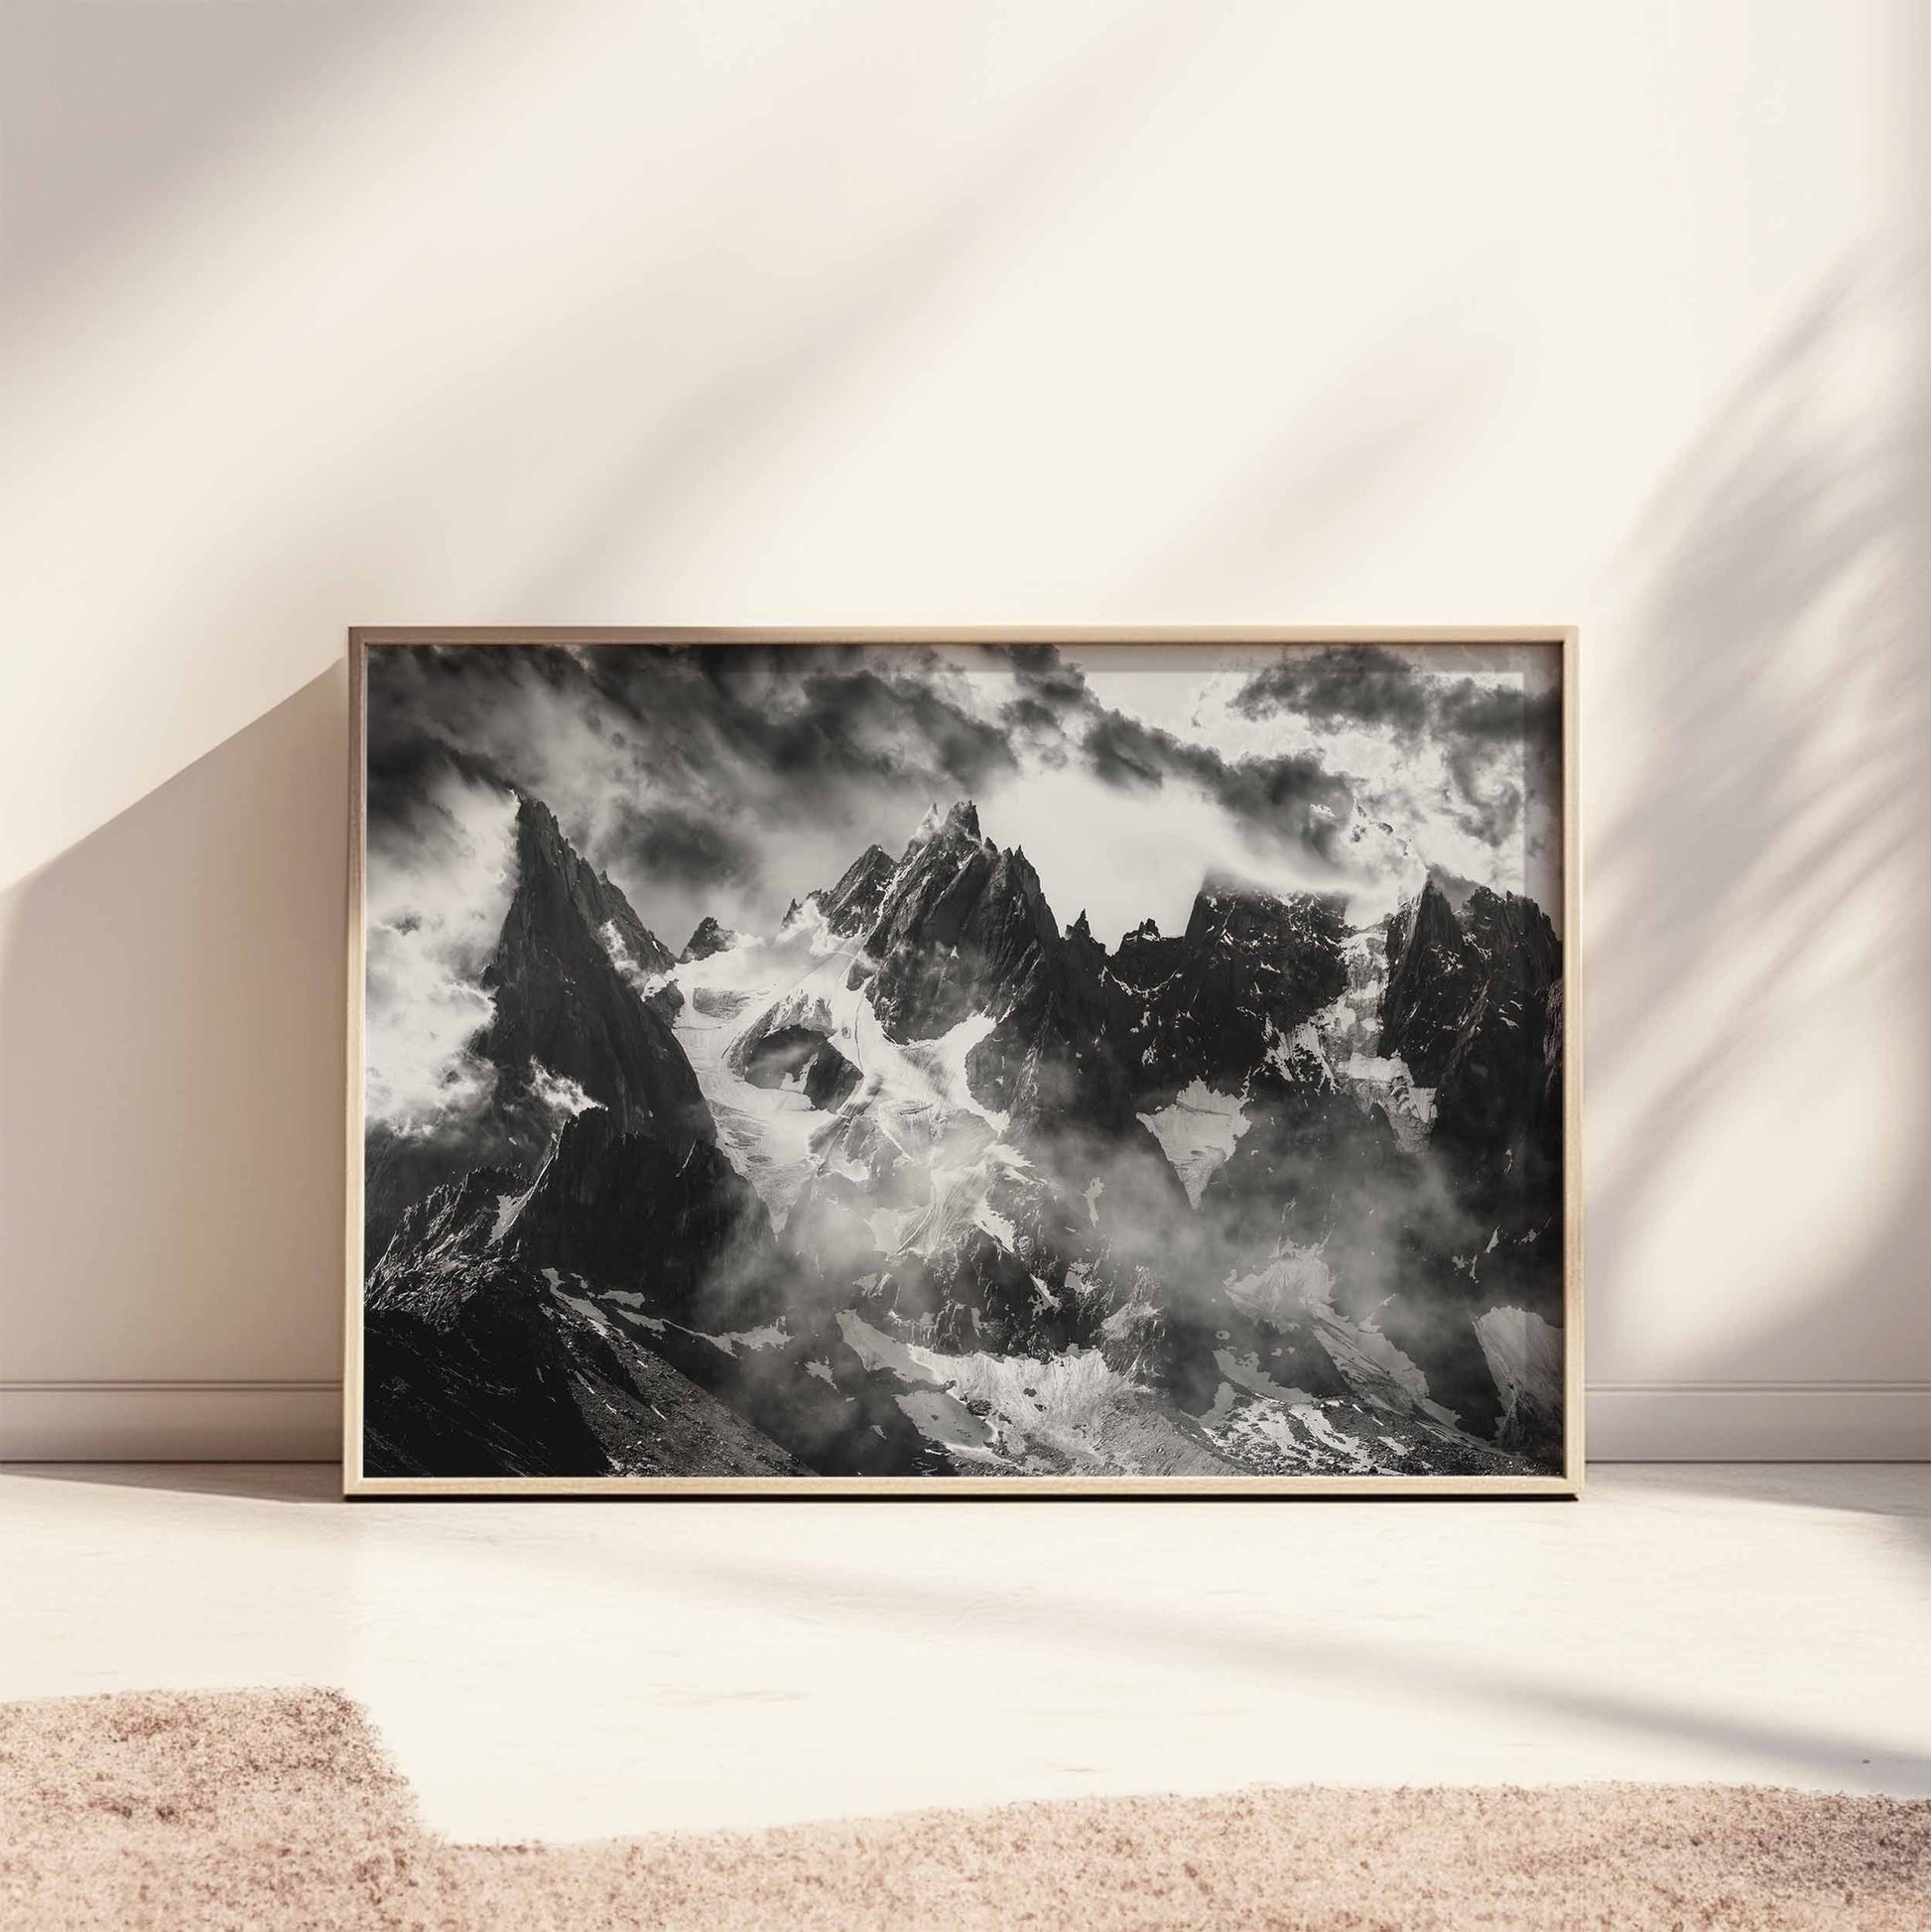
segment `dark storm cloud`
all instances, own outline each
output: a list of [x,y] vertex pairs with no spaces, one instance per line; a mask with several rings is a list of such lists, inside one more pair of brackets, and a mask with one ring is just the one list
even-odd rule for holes
[[494,761],[480,757],[460,746],[406,730],[395,713],[386,709],[379,725],[372,709],[368,736],[367,781],[367,813],[372,829],[407,820],[419,807],[438,777],[451,773],[506,791],[515,789],[512,780]]
[[1231,701],[1232,708],[1253,719],[1290,711],[1322,725],[1386,726],[1403,735],[1414,735],[1429,726],[1432,708],[1424,681],[1406,661],[1390,653],[1358,647],[1284,655],[1253,675]]
[[1228,864],[1244,849],[1269,876],[1285,858],[1292,876],[1334,877],[1344,870],[1338,844],[1353,814],[1350,784],[1310,755],[1234,758],[1111,708],[1053,645],[1000,647],[980,653],[859,646],[382,647],[371,653],[369,673],[369,825],[372,846],[454,773],[466,785],[543,799],[574,845],[623,890],[650,930],[676,936],[708,915],[746,930],[771,931],[791,901],[832,882],[873,841],[896,853],[929,806],[968,797],[985,803],[1041,771],[1080,773],[1094,780],[1089,811],[1105,814],[1107,793],[1158,797],[1164,788],[1217,806],[1229,833]]
[[1014,655],[1014,672],[1022,694],[1005,709],[1008,722],[1057,735],[1102,783],[1122,791],[1152,793],[1171,781],[1196,789],[1219,804],[1248,835],[1268,842],[1305,849],[1333,863],[1335,841],[1352,807],[1350,785],[1309,752],[1269,758],[1230,759],[1216,750],[1101,706],[1079,671],[1045,646]]
[[[1252,675],[1230,702],[1232,709],[1252,719],[1293,713],[1318,726],[1385,731],[1406,747],[1428,742],[1440,750],[1455,787],[1454,814],[1465,830],[1492,846],[1518,836],[1527,797],[1553,800],[1560,753],[1560,696],[1555,690],[1526,694],[1520,689],[1425,674],[1397,653],[1353,645],[1344,649],[1286,655]],[[1523,760],[1523,785],[1498,778],[1497,767],[1516,750]]]
[[1094,775],[1120,790],[1156,790],[1171,780],[1193,786],[1213,799],[1250,835],[1279,844],[1302,847],[1333,863],[1335,841],[1352,809],[1351,787],[1311,754],[1229,760],[1215,751],[1114,712],[1097,715],[1080,742]]
[[879,670],[877,652],[859,647],[706,646],[583,653],[584,676],[652,737],[673,731],[688,743],[704,743],[781,779],[803,796],[850,781],[917,781],[969,790],[1014,766],[1002,731],[941,688],[941,667],[932,652],[896,652],[890,670]]
[[506,795],[529,793],[549,804],[576,847],[621,886],[653,929],[689,930],[707,913],[763,929],[795,898],[836,878],[869,841],[900,845],[931,802],[985,793],[1017,770],[1010,732],[962,676],[929,651],[856,647],[634,646],[572,649],[515,647],[379,648],[369,664],[369,820],[371,840],[403,824],[450,771]]
[[713,884],[746,876],[756,871],[756,847],[713,819],[701,818],[673,807],[638,808],[626,800],[616,807],[616,823],[605,843],[609,863],[625,860],[645,871],[693,884]]
[[[968,710],[964,694],[948,694],[930,653],[908,652],[881,671],[874,652],[764,647],[636,647],[573,652],[539,648],[390,649],[371,655],[369,752],[371,817],[402,807],[437,770],[449,764],[509,790],[531,790],[565,812],[578,779],[628,780],[604,798],[618,846],[689,879],[739,877],[755,855],[730,825],[741,809],[780,794],[794,813],[809,815],[858,786],[937,794],[968,793],[1013,770],[1013,754],[999,725]],[[576,772],[559,768],[561,750],[574,743]]]
[[941,653],[918,648],[752,646],[397,650],[374,653],[370,671],[370,820],[404,808],[436,770],[452,765],[468,777],[544,797],[598,864],[631,868],[687,886],[756,886],[767,850],[798,823],[850,824],[889,800],[899,836],[926,802],[992,790],[1026,763],[1082,766],[1109,788],[1147,792],[1175,783],[1213,798],[1253,838],[1330,857],[1337,823],[1349,815],[1349,786],[1310,755],[1236,760],[1105,708],[1052,645],[999,649],[1014,685],[995,708]]

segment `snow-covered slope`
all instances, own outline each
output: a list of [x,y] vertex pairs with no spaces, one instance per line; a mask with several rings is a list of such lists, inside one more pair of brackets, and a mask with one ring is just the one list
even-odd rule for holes
[[[1008,1122],[974,1098],[966,1074],[966,1057],[992,1027],[990,1018],[972,1014],[935,1040],[900,1044],[887,1037],[866,994],[870,965],[857,941],[835,934],[816,905],[807,902],[769,939],[742,937],[707,957],[685,962],[664,978],[683,997],[672,1022],[717,1124],[719,1144],[764,1200],[781,1231],[805,1189],[830,1176],[866,1188],[874,1215],[910,1217],[894,1233],[893,1249],[983,1212],[987,1190],[1000,1172],[1024,1170],[1024,1158],[1001,1137]],[[857,1086],[836,1109],[820,1109],[798,1088],[756,1085],[746,1073],[756,1043],[785,1028],[821,1035],[858,1074]]]

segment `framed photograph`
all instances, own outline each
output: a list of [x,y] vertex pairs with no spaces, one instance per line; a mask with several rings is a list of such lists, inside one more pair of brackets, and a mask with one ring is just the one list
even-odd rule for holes
[[348,1494],[1575,1494],[1582,1477],[1574,632],[402,630],[353,632],[346,1488]]

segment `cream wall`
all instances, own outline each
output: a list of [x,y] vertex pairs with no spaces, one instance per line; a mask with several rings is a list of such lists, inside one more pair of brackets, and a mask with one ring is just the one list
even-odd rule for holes
[[1922,159],[1926,23],[1912,2],[1848,4],[819,5],[9,0],[0,18],[4,301],[0,404],[0,1451],[17,1455],[327,1453],[339,1342],[343,633],[350,622],[1578,621],[1584,630],[1591,1423],[1599,1455],[1931,1455],[1931,983],[1927,638]]

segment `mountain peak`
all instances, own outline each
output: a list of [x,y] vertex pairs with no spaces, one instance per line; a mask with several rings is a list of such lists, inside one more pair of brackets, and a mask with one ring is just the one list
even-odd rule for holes
[[1222,869],[1214,869],[1205,874],[1197,899],[1221,906],[1233,901],[1278,901],[1281,895],[1249,878]]
[[1423,891],[1431,889],[1447,900],[1451,908],[1458,916],[1464,913],[1475,895],[1486,890],[1474,881],[1437,864],[1429,864]]
[[809,898],[818,906],[832,931],[848,936],[862,934],[871,925],[896,870],[895,860],[880,846],[874,842],[854,861],[831,888],[815,890]]
[[974,803],[969,799],[957,800],[943,815],[936,801],[930,806],[914,832],[911,843],[915,845],[950,837],[962,837],[975,842],[981,841],[982,836]]
[[695,929],[680,958],[685,964],[705,959],[726,950],[738,941],[740,934],[722,927],[715,916],[707,914]]
[[981,833],[972,801],[961,800],[941,818],[935,805],[887,881],[864,948],[880,964],[870,998],[888,1037],[898,1041],[935,1037],[970,1012],[1009,1008],[1028,975],[1062,946],[1061,934],[1033,867],[1020,849],[1002,850]]
[[546,804],[532,794],[519,792],[517,796],[516,830],[520,852],[532,849],[549,857],[553,862],[560,859],[568,844],[555,816]]
[[714,1128],[694,1077],[663,1018],[640,999],[637,979],[675,965],[669,953],[641,922],[621,890],[578,854],[543,802],[523,794],[518,806],[518,875],[515,891],[482,982],[495,1008],[471,1048],[498,1069],[500,1096],[529,1094],[540,1070],[569,1080],[635,1130],[650,1129],[677,1140],[711,1139]]

